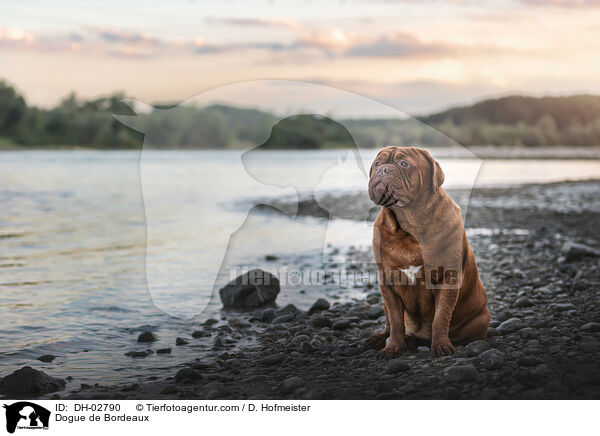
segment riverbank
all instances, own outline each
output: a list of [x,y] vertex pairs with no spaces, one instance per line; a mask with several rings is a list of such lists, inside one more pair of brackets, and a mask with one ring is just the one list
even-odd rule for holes
[[[313,311],[302,311],[291,305],[247,313],[223,311],[218,319],[207,320],[197,332],[189,332],[190,337],[210,338],[214,349],[184,364],[171,367],[169,377],[150,380],[140,373],[140,382],[121,385],[72,386],[67,380],[66,390],[44,395],[45,398],[84,398],[107,399],[119,398],[278,399],[321,399],[418,398],[505,399],[598,398],[600,375],[597,362],[600,357],[600,305],[597,292],[600,282],[597,229],[600,216],[599,181],[586,181],[481,189],[472,192],[466,219],[468,233],[488,295],[492,317],[488,341],[458,348],[457,356],[432,359],[426,347],[391,361],[376,360],[374,350],[365,350],[362,345],[365,338],[384,324],[381,296],[372,282],[360,286],[363,297],[346,303],[322,302]],[[351,269],[364,274],[373,270],[369,250],[350,249],[345,255]],[[569,242],[585,243],[590,253],[569,249]],[[345,204],[357,204],[365,199],[358,195],[345,197]],[[160,360],[151,343],[147,346],[153,353],[140,358]],[[352,207],[344,211],[345,218],[353,218]],[[303,208],[305,215],[311,215],[310,208]],[[364,210],[359,204],[357,212]]]

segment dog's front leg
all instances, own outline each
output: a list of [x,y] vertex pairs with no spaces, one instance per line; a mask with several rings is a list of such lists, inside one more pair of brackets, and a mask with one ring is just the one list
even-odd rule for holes
[[456,305],[459,291],[456,289],[442,289],[436,291],[435,302],[435,312],[432,327],[432,335],[431,352],[433,356],[439,356],[455,354],[456,350],[449,338],[449,329],[453,311]]
[[386,317],[389,328],[389,339],[385,347],[378,352],[378,358],[391,359],[397,357],[405,353],[407,349],[405,337],[404,314],[404,306],[400,297],[394,291],[391,285],[388,285],[382,282],[380,285],[386,311]]
[[386,321],[386,325],[384,330],[373,334],[366,339],[365,344],[366,348],[379,350],[385,347],[387,339],[390,335],[390,325],[389,321],[388,310],[384,299],[383,305]]

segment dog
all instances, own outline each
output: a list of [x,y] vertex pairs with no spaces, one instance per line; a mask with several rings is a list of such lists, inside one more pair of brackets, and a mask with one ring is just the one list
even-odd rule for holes
[[432,356],[452,355],[456,352],[455,346],[486,338],[490,317],[485,289],[480,279],[474,255],[467,239],[459,207],[441,187],[445,176],[439,164],[427,151],[414,147],[391,147],[381,149],[370,168],[368,190],[371,201],[382,206],[374,225],[373,236],[373,252],[378,271],[386,318],[386,329],[369,337],[364,344],[369,348],[379,349],[378,358],[392,359],[421,344],[431,345]]

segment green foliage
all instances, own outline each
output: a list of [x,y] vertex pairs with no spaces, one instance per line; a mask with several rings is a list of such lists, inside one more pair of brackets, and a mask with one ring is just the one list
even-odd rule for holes
[[[395,145],[406,146],[412,145],[433,147],[452,145],[453,140],[463,145],[478,145],[482,144],[535,146],[548,145],[600,145],[600,97],[587,95],[539,98],[515,96],[483,101],[472,106],[456,108],[416,119],[363,119],[335,121],[327,117],[303,114],[281,119],[272,114],[258,110],[216,105],[206,107],[167,105],[156,106],[152,112],[136,115],[121,101],[126,97],[121,93],[86,101],[77,98],[75,94],[70,94],[55,107],[48,109],[28,107],[23,97],[5,82],[0,81],[0,148],[25,147],[87,147],[103,149],[128,148],[141,148],[146,134],[146,146],[169,149],[229,149],[260,145],[267,149],[297,149],[348,148],[355,144],[367,148]],[[112,114],[131,116],[135,130],[118,121]]]

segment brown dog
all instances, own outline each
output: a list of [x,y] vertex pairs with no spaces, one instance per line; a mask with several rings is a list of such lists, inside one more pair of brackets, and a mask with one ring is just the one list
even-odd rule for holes
[[450,198],[441,186],[444,180],[444,175],[439,165],[427,151],[412,147],[387,147],[379,152],[370,170],[369,197],[373,202],[382,206],[374,226],[373,249],[377,265],[386,318],[386,329],[367,338],[366,347],[380,349],[378,356],[387,359],[397,357],[420,342],[431,344],[431,353],[436,356],[455,353],[454,344],[465,344],[475,340],[486,338],[490,318],[485,290],[480,280],[475,259],[465,233],[459,206]]

